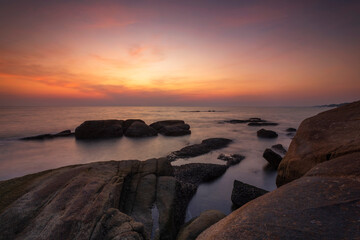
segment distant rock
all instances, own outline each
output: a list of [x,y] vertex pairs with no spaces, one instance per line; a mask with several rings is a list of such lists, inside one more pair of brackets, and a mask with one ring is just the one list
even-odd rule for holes
[[226,216],[225,214],[217,210],[208,210],[206,211],[201,213],[198,217],[194,218],[184,225],[181,229],[176,239],[177,240],[195,240],[198,235],[206,229]]
[[271,130],[261,129],[257,131],[257,136],[261,138],[277,138],[278,136],[279,135],[275,132]]
[[79,126],[75,129],[75,135],[76,139],[91,139],[112,138],[119,137],[123,136],[123,125],[124,121],[120,120],[89,120],[91,121],[86,121]]
[[260,119],[262,118],[248,118],[250,119],[240,120],[239,119],[227,120],[226,120],[222,122],[234,124],[243,123],[253,123],[268,122],[265,120]]
[[218,157],[218,159],[228,162],[227,163],[226,165],[229,166],[235,165],[239,163],[246,157],[239,154],[233,154],[229,155],[221,154]]
[[350,103],[342,103],[338,104],[332,104],[320,105],[314,107],[340,107],[348,104]]
[[44,134],[33,136],[21,138],[20,140],[42,140],[51,139],[59,137],[65,137],[74,136],[74,133],[69,130],[64,130],[64,131],[54,134]]
[[248,202],[253,200],[267,193],[269,191],[264,190],[248,184],[241,182],[237,180],[234,180],[234,184],[232,192],[231,199],[233,203],[236,207],[240,207]]
[[288,128],[287,127],[286,132],[296,132],[296,129],[294,128]]
[[228,146],[228,144],[232,142],[232,140],[224,138],[211,138],[203,140],[201,144],[196,144],[188,146],[185,147],[178,151],[173,152],[167,157],[168,159],[173,161],[178,158],[187,158],[194,157],[205,154],[213,150],[219,149]]
[[139,119],[128,119],[124,121],[123,126],[123,132],[125,133],[130,126],[135,122],[138,122],[145,123],[143,120]]
[[155,136],[157,135],[157,131],[143,122],[139,121],[134,121],[127,129],[125,133],[125,136],[130,137],[148,137]]
[[190,127],[191,126],[187,124],[186,125],[184,121],[180,120],[167,120],[163,121],[160,121],[150,124],[150,127],[152,127],[157,130],[160,134],[167,136],[181,136],[191,134]]
[[267,122],[251,122],[247,124],[249,125],[247,126],[277,126],[278,124],[279,123]]

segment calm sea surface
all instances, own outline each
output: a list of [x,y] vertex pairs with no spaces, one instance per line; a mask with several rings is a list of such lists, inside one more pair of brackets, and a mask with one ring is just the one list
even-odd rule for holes
[[[247,157],[239,164],[229,168],[221,178],[213,182],[201,185],[190,203],[187,214],[187,219],[198,215],[203,211],[209,209],[217,209],[227,214],[231,212],[231,193],[234,179],[268,190],[272,190],[276,188],[275,182],[276,172],[269,172],[262,170],[267,162],[262,157],[263,151],[274,144],[281,143],[287,148],[292,140],[286,134],[285,130],[289,127],[298,127],[302,120],[328,109],[324,108],[269,108],[237,107],[225,108],[191,107],[4,107],[0,107],[0,181],[48,169],[74,164],[80,164],[99,161],[137,159],[141,160],[162,157],[189,144],[199,143],[204,139],[212,137],[223,137],[232,139],[234,142],[227,147],[196,158],[177,160],[171,164],[178,165],[195,162],[225,164],[220,160],[216,160],[220,153],[230,154],[237,153]],[[77,141],[73,137],[39,141],[21,141],[16,139],[23,137],[48,133],[55,133],[68,129],[73,130],[85,120],[110,119],[129,119],[132,118],[139,118],[150,124],[155,121],[173,119],[185,120],[191,127],[192,134],[188,136],[176,137],[169,137],[161,136],[137,139],[125,138],[91,141]],[[262,127],[251,127],[244,124],[220,124],[219,121],[234,119],[246,119],[252,117],[258,117],[279,123],[279,126],[270,126],[264,128],[274,130],[280,135],[276,140],[258,139],[255,132]],[[216,110],[211,113],[207,110]]]

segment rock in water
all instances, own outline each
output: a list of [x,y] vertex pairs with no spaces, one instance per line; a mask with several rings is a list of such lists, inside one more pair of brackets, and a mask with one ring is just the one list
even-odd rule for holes
[[237,180],[234,180],[234,184],[232,192],[231,199],[233,203],[237,207],[239,207],[267,193],[269,191],[264,190],[248,184],[241,182]]
[[360,210],[359,206],[360,198],[360,139],[359,135],[360,121],[360,102],[356,102],[317,115],[304,121],[299,128],[286,156],[280,164],[279,169],[281,187],[248,203],[203,232],[197,239],[201,240],[226,239],[345,239],[360,239],[359,222]]
[[188,146],[187,146],[178,151],[172,152],[167,158],[172,161],[173,161],[177,158],[187,158],[194,157],[205,154],[213,150],[214,150],[226,147],[228,144],[232,142],[232,140],[224,138],[211,138],[203,140],[201,144],[196,144]]
[[270,165],[273,169],[277,169],[282,159],[282,157],[271,149],[268,148],[264,151],[263,156],[267,161],[268,161]]
[[226,215],[221,212],[217,210],[208,210],[204,212],[203,212],[197,217],[191,220],[186,224],[182,227],[177,237],[177,240],[195,240],[198,235],[206,229],[226,216]]
[[72,130],[64,130],[64,131],[54,134],[44,134],[33,136],[21,138],[20,140],[42,140],[51,139],[59,137],[67,137],[72,136],[75,134],[70,131]]
[[138,122],[145,123],[143,120],[139,119],[128,119],[124,121],[123,126],[123,132],[125,133],[130,126],[135,122]]
[[319,163],[353,152],[360,152],[360,101],[349,104],[321,113],[313,117],[307,119],[302,122],[294,138],[291,143],[287,154],[280,165],[278,170],[277,185],[280,186],[289,182],[302,176],[313,167]]
[[152,127],[157,130],[160,134],[167,136],[181,136],[191,134],[190,127],[187,123],[186,125],[185,122],[181,120],[166,120],[164,121],[160,121],[150,124],[150,127]]
[[125,133],[125,136],[130,137],[147,137],[156,136],[157,134],[156,130],[144,123],[139,121],[135,121],[128,127]]
[[89,121],[86,121],[79,126],[75,129],[75,135],[76,139],[91,139],[112,138],[119,137],[123,136],[123,121],[121,120],[93,120]]
[[228,162],[227,163],[226,165],[229,166],[235,165],[239,163],[244,159],[245,159],[245,156],[243,156],[239,154],[233,154],[229,155],[221,154],[218,156],[218,159]]
[[257,131],[257,136],[261,138],[277,138],[278,136],[279,135],[275,132],[271,130],[261,129]]

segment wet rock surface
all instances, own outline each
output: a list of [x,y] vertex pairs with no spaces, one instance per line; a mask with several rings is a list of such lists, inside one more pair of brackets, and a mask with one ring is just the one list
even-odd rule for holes
[[217,159],[219,159],[227,162],[227,164],[225,165],[230,166],[235,165],[239,163],[244,159],[245,159],[245,156],[238,154],[224,155],[226,154],[220,154]]
[[55,134],[44,134],[33,136],[21,138],[20,140],[43,140],[56,138],[61,137],[67,137],[74,136],[74,133],[69,130],[65,130]]
[[277,170],[279,165],[286,153],[287,152],[285,148],[280,144],[276,144],[271,147],[266,149],[263,154],[263,158],[268,161],[269,165],[267,168],[270,169]]
[[177,240],[192,240],[196,239],[197,236],[206,229],[220,220],[226,216],[226,215],[219,211],[215,210],[208,210],[204,212],[200,214],[201,215],[197,217],[193,219],[192,219],[182,227],[177,237]]
[[360,239],[359,222],[360,210],[359,206],[360,198],[360,176],[359,125],[360,102],[355,102],[317,115],[304,121],[299,128],[295,138],[291,144],[288,152],[279,167],[280,181],[281,187],[252,201],[241,207],[203,232],[197,239],[203,240],[224,239]]
[[190,127],[190,126],[183,121],[181,120],[167,120],[163,121],[159,121],[151,124],[150,127],[152,127],[157,130],[160,134],[167,136],[181,136],[191,134]]
[[187,158],[199,156],[207,153],[213,150],[220,149],[228,146],[232,141],[232,140],[224,138],[210,138],[202,141],[201,144],[196,144],[184,147],[181,150],[172,152],[167,158],[172,161],[176,160],[178,158]]
[[236,208],[240,207],[248,202],[249,202],[267,193],[268,193],[268,191],[256,187],[242,182],[234,179],[234,183],[232,192],[231,199]]
[[271,130],[261,129],[257,131],[257,136],[260,138],[277,138],[278,136],[279,135],[275,132]]
[[123,125],[124,121],[120,120],[89,120],[91,121],[86,121],[79,126],[75,129],[75,135],[76,139],[91,139],[108,138],[112,138],[119,137],[123,136]]

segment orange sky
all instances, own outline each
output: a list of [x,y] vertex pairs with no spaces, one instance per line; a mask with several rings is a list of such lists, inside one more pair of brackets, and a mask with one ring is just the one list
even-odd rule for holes
[[298,1],[212,1],[183,2],[167,1],[143,2],[122,1],[30,1],[0,1],[0,105],[140,105],[311,105],[359,100],[360,94],[360,32],[359,1]]

